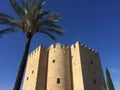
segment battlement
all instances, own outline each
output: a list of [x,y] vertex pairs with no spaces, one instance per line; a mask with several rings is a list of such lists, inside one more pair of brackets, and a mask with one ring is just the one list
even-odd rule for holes
[[68,48],[70,47],[65,44],[61,45],[61,43],[56,43],[55,45],[53,44],[50,45],[49,49],[53,49],[62,48],[60,49],[65,48],[67,47]]
[[34,50],[34,51],[29,54],[29,57],[35,54],[36,52],[40,51],[41,47],[43,50],[50,49],[48,50],[52,49],[56,49],[61,48],[62,49],[67,48],[76,49],[81,48],[85,49],[89,51],[91,51],[95,53],[97,53],[99,52],[95,50],[84,44],[77,41],[76,43],[71,45],[72,46],[68,46],[65,44],[62,45],[61,43],[51,44],[49,48],[47,48],[42,45],[41,45]]
[[84,44],[77,41],[75,44],[72,44],[71,48],[75,48],[73,49],[78,48],[80,48],[78,47],[85,49],[86,49],[93,52],[98,53],[97,51]]
[[42,45],[41,45],[39,46],[33,51],[29,54],[29,58],[30,57],[33,55],[35,55],[35,53],[39,52],[41,48],[45,49],[47,48]]

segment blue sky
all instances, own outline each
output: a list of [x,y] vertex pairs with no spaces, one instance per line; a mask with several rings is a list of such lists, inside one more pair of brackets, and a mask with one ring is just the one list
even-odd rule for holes
[[[45,7],[43,8],[48,9],[49,9],[60,14],[61,15],[61,19],[59,23],[57,23],[65,29],[65,33],[63,36],[55,35],[57,40],[56,41],[52,41],[48,36],[41,34],[37,34],[33,37],[30,49],[30,52],[35,49],[38,45],[43,44],[43,45],[48,47],[50,44],[58,42],[63,43],[61,44],[66,43],[67,45],[71,45],[77,41],[79,41],[98,51],[100,55],[102,66],[104,71],[106,66],[109,68],[116,90],[120,90],[120,39],[119,41],[120,35],[120,1],[118,0],[73,0],[46,0]],[[0,89],[3,90],[12,90],[12,89],[16,76],[19,65],[23,52],[25,44],[25,36],[24,34],[20,32],[16,32],[16,33],[4,35],[3,38],[0,38],[0,63]],[[14,16],[14,13],[12,9],[9,4],[9,0],[2,0],[4,1],[0,1],[0,12],[3,12],[11,15]],[[3,26],[0,26],[0,30],[4,28]],[[19,1],[21,0],[16,0]]]

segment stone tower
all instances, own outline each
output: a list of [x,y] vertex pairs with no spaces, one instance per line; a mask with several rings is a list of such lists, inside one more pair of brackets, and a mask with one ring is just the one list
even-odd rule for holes
[[37,48],[29,55],[24,80],[23,86],[22,90],[106,90],[106,87],[103,74],[99,56],[98,52],[84,45],[79,43],[80,42],[76,42],[76,44],[71,46],[71,47],[64,45],[60,45],[62,44],[58,43],[54,46],[55,45],[52,45],[48,48],[46,48],[42,46],[40,46]]

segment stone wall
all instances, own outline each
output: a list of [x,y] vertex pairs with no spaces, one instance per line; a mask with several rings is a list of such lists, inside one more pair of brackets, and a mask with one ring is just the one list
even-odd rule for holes
[[49,48],[46,48],[42,46],[40,46],[31,53],[28,58],[28,62],[27,64],[26,71],[24,79],[23,88],[22,90],[105,90],[105,83],[101,65],[99,55],[96,51],[78,42],[75,43],[77,44],[75,44],[70,47],[66,45],[62,45],[59,43],[58,43],[55,45],[52,44]]

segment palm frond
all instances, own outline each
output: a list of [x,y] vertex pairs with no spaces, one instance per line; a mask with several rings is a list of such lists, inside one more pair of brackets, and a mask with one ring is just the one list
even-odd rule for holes
[[60,18],[59,14],[55,14],[57,13],[53,14],[52,14],[47,17],[48,22],[49,21],[53,21],[54,22],[59,20]]
[[10,20],[7,18],[0,18],[0,24],[8,25],[16,27],[21,28],[21,22],[15,19],[11,20]]
[[5,23],[3,22],[7,23],[10,21],[6,18],[0,18],[0,22],[2,22]]
[[29,8],[27,3],[26,0],[21,0],[22,4],[25,14],[28,14],[28,10]]
[[0,31],[0,36],[2,36],[4,34],[16,32],[18,29],[16,28],[9,28],[1,30]]
[[42,8],[45,2],[45,0],[41,0],[38,4],[37,10],[40,11],[41,11]]
[[49,15],[51,11],[49,10],[45,10],[47,11],[42,11],[41,14],[40,12],[36,18],[36,22],[37,21],[44,18],[45,16]]
[[49,15],[43,19],[43,18],[39,18],[43,20],[39,20],[38,22],[39,30],[47,30],[47,31],[56,33],[62,35],[64,33],[64,29],[56,25],[55,26],[55,22],[59,20],[60,18],[60,16],[58,14],[54,13],[49,13],[51,14],[47,14]]
[[36,8],[36,15],[40,15],[39,14],[42,10],[42,8],[45,2],[44,0],[41,0],[38,4]]
[[26,16],[25,20],[27,25],[31,27],[33,27],[36,19],[36,12],[35,14],[36,10],[36,5],[37,5],[35,0],[30,0],[29,4],[28,2],[27,4],[26,0],[22,0],[23,7],[25,14],[25,18]]
[[24,11],[23,10],[15,0],[10,0],[10,3],[12,7],[18,16],[23,17],[21,18],[25,18],[24,15]]
[[4,13],[0,12],[0,18],[4,18],[11,19],[15,19],[9,15],[8,15]]
[[38,21],[39,25],[48,25],[52,24],[56,22],[60,19],[60,16],[57,14],[53,14],[49,15],[47,17],[43,18],[40,17],[40,19],[43,19]]
[[31,19],[31,23],[33,23],[37,21],[40,17],[42,12],[42,8],[44,3],[44,0],[42,0],[37,4],[35,0],[31,0],[29,7],[28,13],[29,12],[30,12],[29,17]]
[[43,30],[56,33],[60,35],[62,35],[64,33],[64,29],[61,27],[57,25],[56,25],[52,22],[48,22],[50,21],[43,23],[45,24],[40,24],[39,22],[38,26],[39,24],[39,31],[42,30]]
[[53,24],[51,25],[50,25],[46,28],[48,31],[56,33],[62,35],[64,33],[64,29],[54,24]]
[[30,5],[31,8],[35,8],[36,6],[36,0],[31,0]]
[[41,30],[40,32],[39,30],[39,33],[43,33],[48,35],[51,39],[56,40],[54,36],[48,32],[46,31]]

